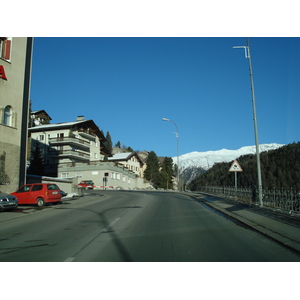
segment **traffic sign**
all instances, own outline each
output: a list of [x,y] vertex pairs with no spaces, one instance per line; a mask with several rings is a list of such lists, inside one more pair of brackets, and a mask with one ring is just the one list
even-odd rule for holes
[[234,161],[231,166],[229,170],[229,171],[234,172],[241,172],[243,171],[241,167],[237,161],[238,160],[234,160]]

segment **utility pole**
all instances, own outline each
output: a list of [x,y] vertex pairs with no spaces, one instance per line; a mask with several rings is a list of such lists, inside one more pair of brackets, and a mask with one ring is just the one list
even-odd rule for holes
[[262,191],[262,183],[261,174],[260,155],[259,151],[258,130],[257,121],[256,110],[256,106],[254,88],[253,74],[252,69],[252,65],[250,51],[250,47],[249,38],[246,38],[247,46],[236,46],[232,48],[244,48],[245,50],[245,55],[247,59],[248,57],[249,67],[249,71],[251,88],[252,98],[253,113],[254,125],[255,139],[256,147],[256,151],[257,171],[258,184],[259,202],[259,206],[263,208]]
[[174,124],[176,128],[176,133],[175,131],[176,137],[176,143],[177,141],[176,145],[177,159],[177,188],[179,192],[181,190],[179,180],[180,180],[179,171],[180,170],[179,167],[179,158],[178,141],[178,128],[177,124],[173,121],[169,119],[165,118],[162,118],[163,121],[169,121],[173,123]]

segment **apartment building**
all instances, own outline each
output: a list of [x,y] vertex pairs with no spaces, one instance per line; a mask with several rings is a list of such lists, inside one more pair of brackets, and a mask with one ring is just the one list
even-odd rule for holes
[[30,114],[30,127],[33,127],[45,124],[50,124],[50,122],[52,119],[45,110],[40,110],[36,111],[32,111]]
[[77,121],[52,124],[39,125],[28,129],[30,134],[31,146],[31,152],[35,151],[35,147],[39,147],[44,159],[44,175],[56,177],[58,174],[58,168],[64,166],[75,167],[77,163],[90,163],[94,161],[99,161],[104,160],[105,157],[113,156],[106,147],[104,143],[106,139],[98,127],[93,120],[85,120],[83,116],[79,116],[76,120]]
[[127,152],[123,153],[117,153],[113,155],[114,156],[108,158],[108,161],[113,162],[118,162],[118,163],[123,165],[131,171],[135,173],[137,175],[141,177],[143,177],[143,167],[144,163],[143,162],[137,153],[138,152]]
[[13,192],[21,185],[25,183],[26,175],[26,162],[27,130],[28,122],[29,100],[31,69],[33,38],[20,37],[16,38],[12,37],[0,37],[0,191],[8,193]]

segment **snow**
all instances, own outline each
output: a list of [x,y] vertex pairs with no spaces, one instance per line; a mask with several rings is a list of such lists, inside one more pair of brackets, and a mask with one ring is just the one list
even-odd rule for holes
[[[179,156],[179,163],[181,172],[188,168],[193,167],[199,167],[207,170],[212,167],[215,163],[226,162],[230,162],[239,157],[243,155],[252,154],[256,153],[256,146],[246,146],[236,150],[223,149],[215,151],[198,152],[196,151],[192,152]],[[262,152],[277,149],[286,145],[282,144],[271,143],[273,144],[263,144],[259,145],[260,152]],[[174,164],[177,162],[177,157],[173,157]]]
[[129,158],[127,157],[133,153],[131,152],[127,152],[125,153],[117,153],[112,156],[114,157],[108,157],[108,160],[123,160]]

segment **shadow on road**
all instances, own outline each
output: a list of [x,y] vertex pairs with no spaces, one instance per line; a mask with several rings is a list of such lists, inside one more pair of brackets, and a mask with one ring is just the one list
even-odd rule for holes
[[[94,241],[97,238],[102,234],[108,234],[112,237],[111,238],[123,261],[133,261],[129,253],[124,246],[108,221],[106,215],[109,211],[121,209],[126,209],[141,208],[141,206],[126,206],[122,207],[116,207],[107,209],[101,212],[97,212],[90,209],[82,208],[75,208],[63,207],[59,209],[78,210],[82,211],[82,210],[90,212],[96,215],[99,219],[98,223],[102,229],[93,239],[78,251],[75,255],[75,256]],[[127,211],[124,211],[120,216],[120,217],[124,215]],[[89,220],[85,221],[86,222],[93,222],[95,221]]]

